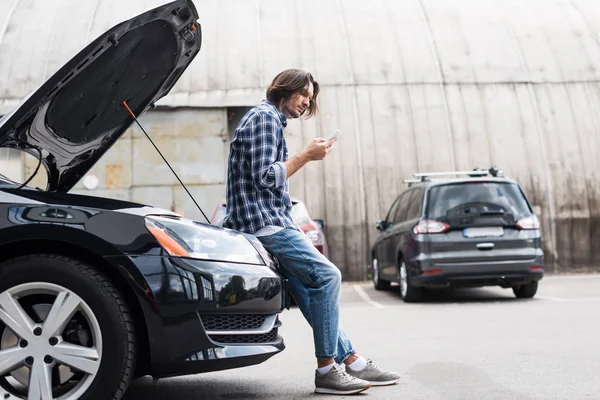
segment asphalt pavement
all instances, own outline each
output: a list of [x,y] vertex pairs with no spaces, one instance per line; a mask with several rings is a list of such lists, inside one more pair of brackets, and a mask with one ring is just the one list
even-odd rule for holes
[[343,284],[341,323],[359,353],[374,360],[377,365],[400,372],[402,379],[397,385],[383,387],[374,387],[357,396],[314,395],[314,349],[311,330],[296,307],[280,315],[283,325],[281,332],[286,341],[287,350],[260,365],[232,370],[165,379],[154,382],[149,378],[142,378],[132,383],[125,400],[292,399],[327,399],[354,398],[359,399],[446,400],[559,400],[600,399],[600,275],[547,276],[541,281],[537,297],[529,300],[516,299],[511,290],[496,288],[468,289],[438,293],[425,303],[405,304],[400,298],[397,285],[387,292],[376,292],[371,283]]

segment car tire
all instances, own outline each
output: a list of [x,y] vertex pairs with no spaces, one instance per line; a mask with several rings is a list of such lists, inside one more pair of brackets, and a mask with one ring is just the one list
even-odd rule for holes
[[421,301],[423,296],[423,289],[419,287],[412,286],[410,283],[410,278],[406,264],[402,259],[400,262],[399,271],[400,279],[399,283],[400,287],[400,295],[404,302],[410,303],[417,302]]
[[527,284],[515,287],[513,287],[513,291],[516,297],[519,298],[533,298],[535,295],[537,291],[538,287],[538,281],[534,281]]
[[[53,393],[50,398],[57,397],[82,400],[101,399],[118,400],[122,398],[134,375],[136,355],[136,343],[133,323],[127,306],[122,296],[108,278],[87,264],[68,257],[49,254],[39,254],[16,258],[0,264],[0,344],[27,347],[37,350],[35,356],[26,358],[31,365],[30,370],[42,377],[49,375]],[[5,390],[14,391],[15,397],[23,396],[32,397],[33,388],[26,388],[27,393],[18,393],[14,386],[4,379],[0,383]],[[5,325],[7,315],[25,316],[19,323],[13,321],[11,330]],[[75,381],[73,388],[63,381],[63,374],[74,374],[66,381]],[[27,370],[25,377],[19,376],[28,384],[30,374]],[[83,369],[75,370],[65,366],[74,364]],[[35,392],[34,398],[47,398]],[[14,378],[19,369],[10,371]],[[43,382],[35,386],[44,387]],[[67,392],[58,393],[59,389]],[[38,382],[45,381],[41,377]],[[47,395],[50,390],[46,387]]]
[[374,257],[372,262],[373,270],[373,278],[374,288],[377,290],[387,290],[391,287],[391,282],[386,280],[381,280],[378,265],[378,260]]

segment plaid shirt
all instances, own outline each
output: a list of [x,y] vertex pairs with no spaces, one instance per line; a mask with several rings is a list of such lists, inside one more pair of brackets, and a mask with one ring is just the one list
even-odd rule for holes
[[269,101],[263,100],[261,104],[253,108],[243,117],[235,131],[230,147],[226,193],[227,214],[223,223],[224,227],[247,233],[252,234],[267,226],[273,226],[297,228],[291,217],[291,202],[288,190],[287,172],[284,163],[289,156],[283,131],[287,124],[286,116]]

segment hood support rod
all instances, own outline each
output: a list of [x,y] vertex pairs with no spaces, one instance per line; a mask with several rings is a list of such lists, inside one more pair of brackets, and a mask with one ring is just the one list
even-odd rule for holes
[[194,203],[207,221],[208,224],[210,224],[210,221],[189,191],[185,185],[163,155],[147,133],[142,126],[132,111],[125,100],[122,104],[146,136],[159,154],[178,180],[185,190]]

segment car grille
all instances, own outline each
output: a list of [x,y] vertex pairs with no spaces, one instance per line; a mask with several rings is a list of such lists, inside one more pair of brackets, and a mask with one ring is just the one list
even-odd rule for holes
[[214,315],[207,314],[203,315],[199,315],[206,331],[223,330],[248,330],[260,328],[265,321],[266,315]]
[[247,344],[270,343],[276,341],[278,333],[278,328],[273,328],[270,332],[263,334],[236,335],[209,335],[210,339],[217,343],[230,344]]

